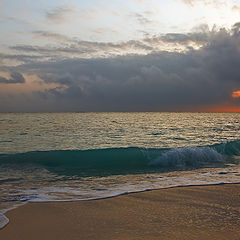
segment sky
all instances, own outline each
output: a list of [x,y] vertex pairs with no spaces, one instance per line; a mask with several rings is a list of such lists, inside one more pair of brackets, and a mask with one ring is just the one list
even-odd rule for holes
[[0,112],[53,112],[86,111],[147,111],[240,112],[240,0],[122,0],[91,0],[87,1],[79,0],[0,0]]

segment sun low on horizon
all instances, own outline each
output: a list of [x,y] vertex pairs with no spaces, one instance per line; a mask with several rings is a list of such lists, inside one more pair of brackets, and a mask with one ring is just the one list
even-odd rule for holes
[[48,1],[18,0],[1,0],[0,8],[0,112],[24,112],[107,111],[188,111],[195,112],[199,111],[216,112],[240,112],[240,0],[168,0],[134,0],[128,1],[92,0],[88,1],[78,0],[52,0]]

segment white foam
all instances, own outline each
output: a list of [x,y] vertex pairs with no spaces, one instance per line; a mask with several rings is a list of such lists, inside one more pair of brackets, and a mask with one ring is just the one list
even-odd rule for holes
[[166,167],[181,168],[187,166],[195,166],[193,167],[215,163],[220,163],[224,161],[223,156],[213,149],[212,149],[208,147],[184,147],[182,148],[175,148],[168,151],[162,154],[162,155],[155,159],[151,161],[149,165],[154,166]]
[[[22,190],[20,195],[23,196],[17,200],[25,202],[8,202],[15,205],[10,207],[12,209],[28,202],[62,202],[85,201],[103,199],[115,197],[121,195],[152,190],[184,186],[198,186],[234,183],[240,183],[240,166],[232,166],[227,168],[207,168],[188,171],[179,171],[164,173],[141,174],[127,175],[118,175],[100,178],[94,178],[92,177],[83,181],[72,181],[63,183],[57,181],[55,186],[44,187],[40,186],[39,188]],[[9,208],[4,210],[0,211],[0,228],[4,227],[9,221],[4,213],[11,209]]]
[[23,205],[25,203],[17,203],[19,204],[15,204],[10,207],[3,209],[0,210],[0,229],[4,227],[9,223],[9,219],[5,216],[5,212],[6,214],[7,212],[16,208],[19,206]]
[[3,214],[0,213],[0,229],[7,225],[9,223],[9,219]]
[[[149,190],[173,187],[195,185],[201,185],[231,183],[238,183],[240,179],[239,177],[240,169],[237,165],[227,170],[224,168],[214,168],[200,169],[192,171],[179,171],[167,173],[155,173],[146,175],[146,174],[118,176],[105,177],[102,181],[98,178],[96,180],[92,179],[92,183],[90,185],[86,184],[79,184],[78,187],[62,186],[46,187],[39,189],[23,191],[23,195],[30,195],[35,196],[28,199],[29,202],[43,202],[66,201],[83,201],[107,198],[129,193],[138,192]],[[229,174],[221,174],[223,171]],[[103,189],[100,191],[95,189]]]

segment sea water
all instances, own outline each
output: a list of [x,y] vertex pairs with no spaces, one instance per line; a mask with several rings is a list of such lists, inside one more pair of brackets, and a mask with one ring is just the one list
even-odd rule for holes
[[110,197],[126,193],[179,186],[230,183],[240,183],[240,113],[235,113],[1,113],[0,118],[0,228],[9,221],[3,214],[8,210],[26,202],[57,201],[68,201],[85,200]]

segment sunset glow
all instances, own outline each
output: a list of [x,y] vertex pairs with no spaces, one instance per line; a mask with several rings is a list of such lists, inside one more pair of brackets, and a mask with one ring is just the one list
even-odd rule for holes
[[21,0],[1,0],[0,8],[0,112],[19,111],[57,111],[112,112],[117,111],[130,112],[147,111],[172,112],[196,111],[197,108],[203,111],[239,111],[240,103],[239,75],[240,71],[236,64],[236,60],[240,59],[240,0],[133,0],[129,1],[115,0],[95,0],[89,1],[77,0],[53,0],[45,1]]
[[240,212],[239,204],[240,180],[240,0],[32,0],[0,0],[0,203],[0,240],[32,240],[34,235],[40,240],[143,239],[215,239],[240,240]]
[[236,91],[235,90],[232,94],[232,97],[235,98],[240,98],[240,90]]
[[220,105],[218,106],[209,107],[201,108],[197,111],[200,112],[215,112],[213,113],[222,112],[230,113],[233,112],[231,113],[237,112],[235,113],[240,112],[240,106],[234,106]]

